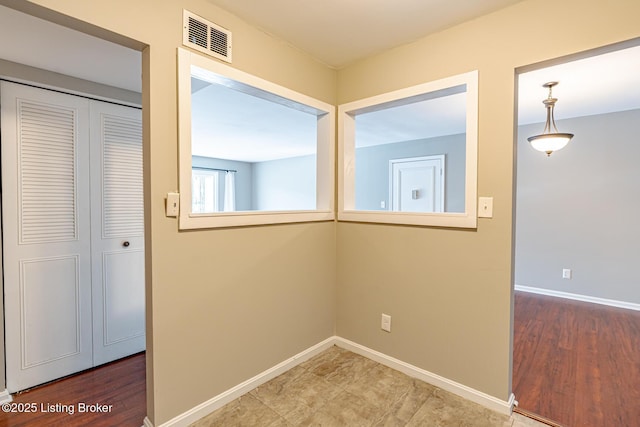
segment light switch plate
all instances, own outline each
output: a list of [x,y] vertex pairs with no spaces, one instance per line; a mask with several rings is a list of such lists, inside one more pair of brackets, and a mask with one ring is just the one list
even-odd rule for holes
[[179,193],[172,192],[167,194],[166,203],[166,217],[177,217],[179,213]]
[[478,218],[493,218],[493,197],[479,197],[478,204]]

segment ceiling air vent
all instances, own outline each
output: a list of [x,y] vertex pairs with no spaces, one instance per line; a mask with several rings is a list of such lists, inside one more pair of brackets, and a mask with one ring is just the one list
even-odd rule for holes
[[214,57],[230,63],[232,62],[232,36],[231,32],[184,9],[183,20],[183,44],[194,49]]

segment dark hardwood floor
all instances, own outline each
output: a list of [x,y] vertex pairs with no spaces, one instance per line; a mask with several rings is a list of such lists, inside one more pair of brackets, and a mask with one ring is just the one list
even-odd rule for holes
[[516,291],[515,299],[513,391],[521,409],[535,413],[568,427],[625,427],[640,426],[640,312]]
[[[3,406],[0,415],[0,427],[37,426],[87,426],[106,427],[123,426],[142,427],[146,411],[145,354],[140,353],[135,355],[14,395],[14,401]],[[8,408],[19,412],[6,412]],[[91,412],[98,410],[104,412]]]

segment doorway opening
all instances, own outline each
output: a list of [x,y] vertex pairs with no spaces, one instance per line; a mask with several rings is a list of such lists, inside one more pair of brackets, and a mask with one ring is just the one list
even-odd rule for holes
[[[606,426],[615,418],[620,425],[632,424],[639,413],[626,397],[638,392],[633,382],[640,358],[636,336],[629,332],[640,327],[640,293],[636,285],[638,277],[634,269],[640,228],[633,214],[640,206],[635,185],[640,178],[635,162],[640,150],[635,142],[640,131],[640,39],[630,41],[523,68],[517,70],[517,106],[518,110],[514,257],[514,330],[512,387],[520,409],[565,425]],[[528,146],[527,138],[542,132],[545,116],[542,101],[548,95],[543,84],[556,81],[553,94],[557,101],[555,117],[559,131],[576,134],[566,147],[548,156]]]
[[[21,130],[18,143],[10,142],[21,151],[20,161],[13,165],[12,179],[7,166],[9,139],[2,139],[3,164],[1,169],[5,196],[11,183],[18,197],[4,200],[2,208],[4,231],[1,254],[4,264],[1,269],[4,304],[3,321],[5,330],[15,321],[6,319],[12,309],[21,323],[25,321],[25,296],[31,297],[30,313],[37,316],[37,321],[28,324],[39,326],[40,333],[52,328],[53,333],[41,339],[32,339],[28,355],[17,356],[18,366],[38,367],[51,360],[60,361],[75,352],[80,353],[89,347],[89,354],[82,356],[94,366],[144,350],[144,250],[141,245],[144,226],[142,199],[142,130],[140,112],[141,106],[142,44],[129,39],[134,49],[107,41],[4,6],[0,6],[0,39],[12,43],[0,43],[0,76],[3,81],[3,94],[13,90],[5,88],[14,85],[41,94],[56,94],[56,101],[21,95],[11,105],[20,111],[17,119],[34,126],[29,129],[41,136],[31,138]],[[92,250],[98,247],[97,241],[76,249],[75,254],[67,256],[55,250],[38,261],[41,254],[32,253],[8,266],[8,257],[16,252],[6,248],[8,231],[7,215],[10,210],[19,218],[10,224],[18,233],[15,246],[26,248],[38,240],[109,240],[118,247],[105,247],[99,253]],[[113,204],[106,206],[104,201],[127,204],[133,200],[127,192],[135,187],[140,191],[133,197],[139,208],[128,206],[124,209],[136,217],[137,228],[132,238],[124,237],[120,215],[124,211]],[[5,381],[14,374],[8,364],[3,378],[10,393],[55,379],[47,377],[24,383]],[[65,299],[67,311],[53,321],[47,317],[51,302],[61,300],[61,289],[74,300]],[[136,336],[142,347],[118,355],[110,345]],[[57,236],[52,218],[54,214],[72,219],[64,237]],[[58,179],[47,179],[46,174],[60,172],[51,170],[50,165],[74,172],[64,186]],[[100,187],[102,196],[94,201],[82,200],[77,189],[86,186],[89,194],[94,185]],[[83,135],[65,134],[65,130],[41,125],[51,119],[59,124],[70,123]],[[49,206],[53,194],[62,193],[64,188],[68,189],[69,206]],[[138,177],[139,185],[123,188],[119,178],[130,180],[129,172]],[[74,331],[62,342],[56,339],[56,333],[72,324]],[[110,283],[136,283],[136,289],[95,284],[103,279]],[[51,277],[69,279],[69,283],[55,289],[46,285],[55,282]],[[23,303],[7,297],[9,285],[17,289]],[[80,305],[81,300],[94,311],[103,310],[93,319]],[[42,168],[38,166],[43,159],[41,148],[51,149],[55,146],[62,148],[45,156]],[[134,276],[122,273],[121,267],[135,265]],[[28,225],[25,214],[32,206],[37,211]],[[53,341],[59,346],[48,354],[44,344]],[[93,177],[79,173],[89,168],[100,171]],[[41,230],[44,225],[52,232],[47,235],[25,232]],[[127,329],[125,318],[134,318],[135,330]],[[122,171],[122,154],[133,168]],[[92,301],[94,295],[109,294],[102,302]],[[95,344],[109,349],[98,357]],[[2,351],[8,362],[10,346],[5,344]],[[142,313],[139,304],[132,304],[131,292],[136,294],[135,301],[142,301]],[[74,372],[75,368],[65,366],[60,375]],[[103,219],[92,224],[87,221],[91,216]],[[92,338],[98,329],[103,333],[99,339]],[[91,115],[97,124],[87,128]],[[122,256],[124,250],[134,254],[133,258]],[[0,397],[5,400],[10,398],[6,389]],[[100,149],[88,139],[100,140]],[[65,102],[82,104],[64,108]],[[9,268],[18,273],[8,278]],[[53,134],[43,138],[40,131]],[[34,155],[27,161],[26,151]],[[47,144],[62,134],[67,135]],[[87,369],[82,364],[76,371]],[[88,156],[96,148],[95,157]],[[104,173],[105,167],[114,173]]]

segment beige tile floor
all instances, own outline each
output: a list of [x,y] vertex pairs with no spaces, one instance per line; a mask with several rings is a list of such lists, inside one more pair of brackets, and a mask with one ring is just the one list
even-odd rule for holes
[[545,425],[516,414],[510,417],[497,413],[426,383],[408,376],[364,357],[335,346],[251,391],[193,424],[192,427],[222,426],[227,427],[239,426],[254,427],[315,426],[336,427],[377,426],[394,427],[398,426],[469,427],[532,427]]

